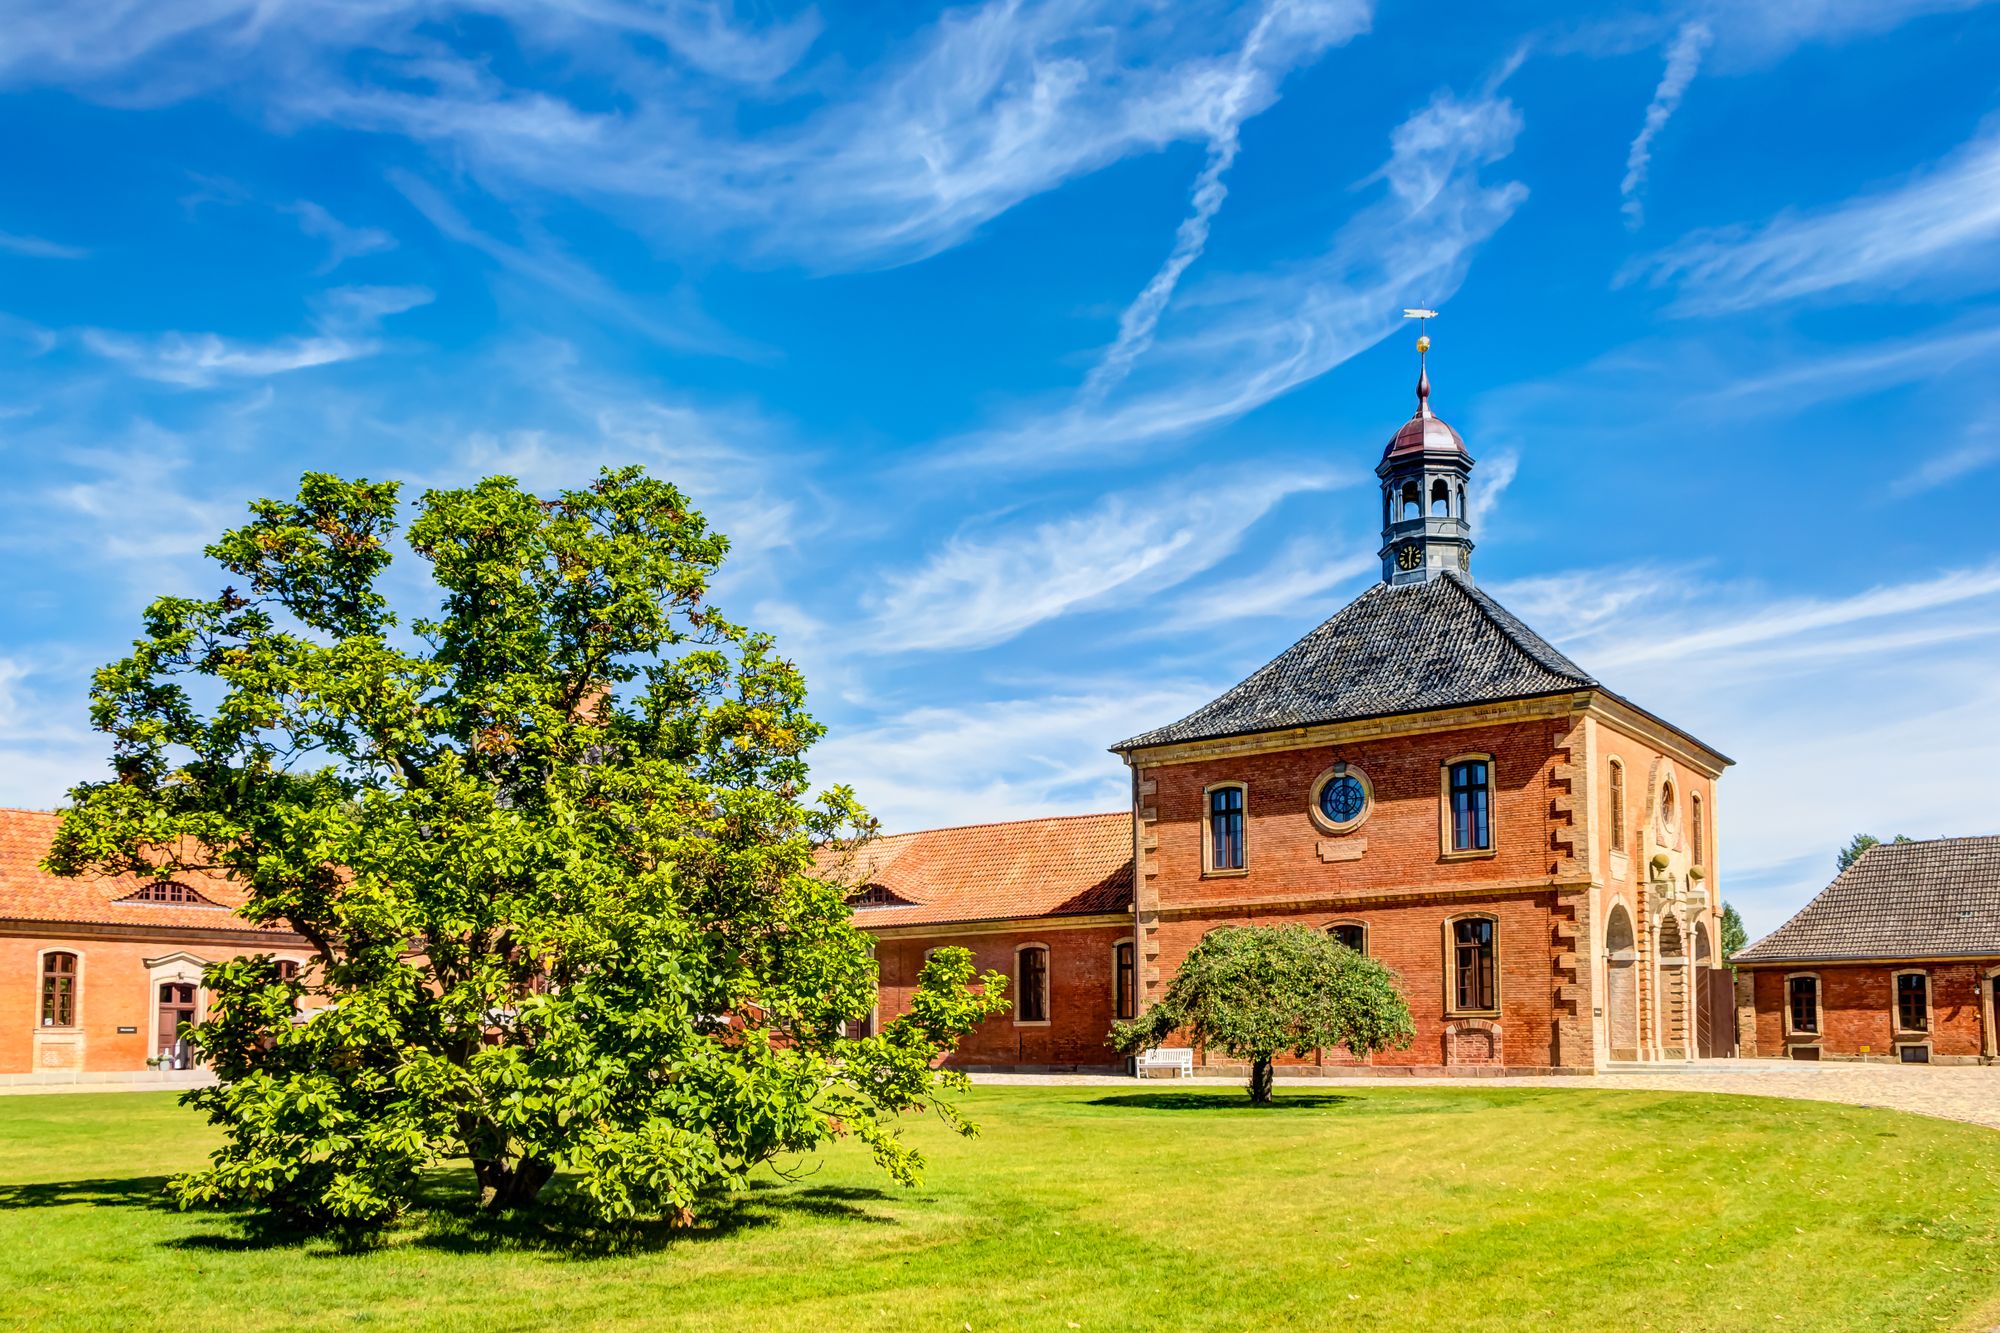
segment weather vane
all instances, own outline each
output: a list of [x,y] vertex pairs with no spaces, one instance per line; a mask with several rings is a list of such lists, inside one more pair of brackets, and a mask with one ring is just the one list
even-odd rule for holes
[[1405,308],[1402,313],[1404,318],[1419,320],[1420,335],[1416,343],[1421,357],[1428,352],[1430,344],[1426,329],[1428,319],[1438,317],[1438,313],[1435,309],[1421,308]]

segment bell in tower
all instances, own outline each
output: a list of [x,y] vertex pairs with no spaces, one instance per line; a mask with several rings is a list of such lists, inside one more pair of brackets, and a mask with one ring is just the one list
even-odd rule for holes
[[1473,463],[1458,432],[1430,412],[1426,357],[1430,339],[1425,335],[1419,337],[1420,375],[1417,387],[1418,409],[1390,441],[1377,468],[1383,487],[1382,561],[1384,582],[1395,585],[1425,582],[1450,571],[1468,579],[1473,546],[1467,509],[1467,481]]

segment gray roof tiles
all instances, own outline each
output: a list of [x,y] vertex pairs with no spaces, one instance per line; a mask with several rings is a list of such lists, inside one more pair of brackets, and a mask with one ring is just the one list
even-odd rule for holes
[[2000,836],[1972,836],[1876,845],[1869,849],[1789,921],[1734,956],[1734,961],[1748,963],[1802,962],[2000,955]]
[[1590,676],[1468,580],[1448,572],[1430,581],[1400,586],[1376,584],[1247,679],[1187,717],[1110,747],[1115,751],[1561,693],[1598,685]]

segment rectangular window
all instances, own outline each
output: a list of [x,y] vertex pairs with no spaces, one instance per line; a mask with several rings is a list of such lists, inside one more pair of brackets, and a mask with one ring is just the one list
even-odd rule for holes
[[1449,793],[1452,827],[1452,850],[1457,851],[1490,850],[1492,846],[1490,823],[1490,764],[1484,760],[1468,760],[1452,764],[1449,769]]
[[1355,923],[1342,923],[1331,927],[1331,933],[1337,942],[1356,953],[1366,954],[1366,940],[1364,927]]
[[1625,847],[1625,834],[1624,830],[1625,812],[1624,765],[1614,759],[1610,766],[1610,802],[1611,846],[1614,851],[1623,851]]
[[1135,1015],[1135,945],[1128,941],[1117,944],[1114,948],[1114,996],[1116,1018],[1129,1019]]
[[1494,960],[1494,921],[1484,918],[1467,918],[1453,924],[1455,1008],[1462,1011],[1489,1011],[1496,1008]]
[[1928,993],[1927,976],[1922,973],[1903,973],[1896,977],[1897,1022],[1900,1032],[1928,1032]]
[[1817,978],[1809,976],[1797,976],[1789,979],[1787,986],[1789,1013],[1792,1031],[1802,1033],[1816,1033],[1818,1013],[1817,994]]
[[1211,870],[1237,870],[1245,867],[1243,788],[1233,786],[1217,788],[1210,793],[1209,803]]
[[75,1006],[76,955],[65,952],[52,952],[44,956],[42,981],[41,1026],[74,1027]]
[[1047,987],[1048,977],[1048,950],[1044,947],[1036,946],[1022,949],[1018,955],[1017,998],[1017,1019],[1023,1022],[1046,1022],[1048,1018]]

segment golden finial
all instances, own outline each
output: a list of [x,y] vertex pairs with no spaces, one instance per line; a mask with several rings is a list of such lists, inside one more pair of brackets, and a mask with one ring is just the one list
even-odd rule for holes
[[1420,332],[1416,345],[1420,358],[1420,376],[1417,390],[1420,414],[1429,414],[1427,401],[1429,390],[1425,357],[1431,345],[1426,329],[1428,319],[1437,317],[1438,311],[1426,308],[1408,308],[1403,310],[1403,317],[1407,319],[1413,318],[1419,321]]

